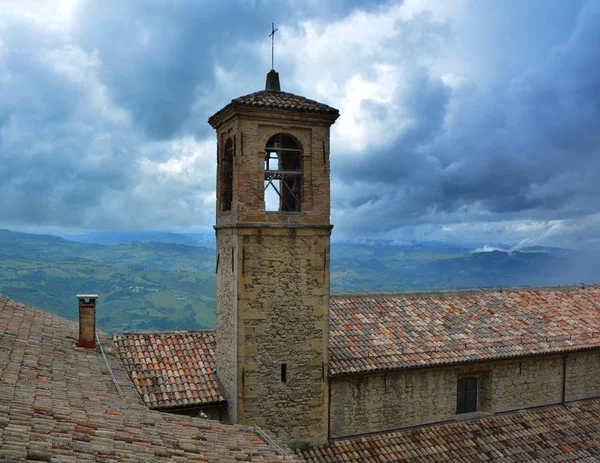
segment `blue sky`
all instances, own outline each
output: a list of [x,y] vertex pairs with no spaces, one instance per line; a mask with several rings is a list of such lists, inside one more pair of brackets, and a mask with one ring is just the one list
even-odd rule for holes
[[214,222],[215,182],[215,137],[206,119],[233,98],[262,88],[270,65],[270,27],[273,20],[278,28],[275,58],[283,89],[339,107],[341,115],[332,131],[332,218],[336,238],[436,239],[454,241],[600,248],[600,2],[592,0],[465,1],[409,0],[398,2],[310,0],[285,1],[237,0],[219,2],[171,0],[0,0],[0,227],[54,233],[91,230],[209,230]]

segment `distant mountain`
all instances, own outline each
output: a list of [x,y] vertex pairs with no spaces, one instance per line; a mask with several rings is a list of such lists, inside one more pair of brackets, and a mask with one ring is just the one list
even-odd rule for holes
[[185,234],[169,233],[165,232],[136,241],[141,242],[149,242],[166,243],[179,244],[189,246],[198,246],[214,248],[216,247],[216,241],[214,235],[214,233],[208,236],[197,234]]
[[[77,317],[77,307],[74,295],[80,292],[99,293],[98,320],[100,328],[109,332],[135,330],[195,329],[215,327],[215,258],[214,237],[213,233],[183,234],[163,232],[123,233],[104,232],[79,235],[80,242],[47,235],[37,235],[0,230],[0,292],[18,300],[73,319]],[[600,257],[591,253],[551,247],[530,247],[512,251],[502,251],[510,248],[501,244],[462,244],[422,241],[395,242],[387,240],[375,240],[355,242],[333,240],[331,246],[331,288],[333,293],[455,289],[490,287],[561,285],[600,282]]]
[[77,258],[113,264],[165,270],[181,270],[210,271],[214,268],[215,250],[210,248],[199,246],[189,246],[170,242],[163,243],[135,241],[131,244],[105,245],[75,242],[52,236],[27,234],[5,230],[0,230],[0,256],[12,256],[43,261],[50,261]]
[[100,297],[97,316],[99,327],[108,332],[132,330],[173,329],[182,326],[194,329],[215,327],[215,250],[205,247],[168,243],[136,242],[132,244],[104,245],[75,242],[52,236],[27,234],[0,229],[0,293],[29,304],[72,319],[77,318],[77,307],[74,295],[78,293],[98,293]]
[[199,246],[213,248],[213,250],[216,246],[214,233],[176,233],[160,231],[126,232],[99,231],[85,234],[71,235],[63,235],[63,238],[70,241],[92,244],[107,245],[130,244],[134,242],[155,242],[179,244],[190,246]]
[[581,257],[585,254],[581,251],[574,250],[562,248],[558,248],[543,246],[531,246],[527,247],[519,248],[518,251],[525,253],[545,253],[550,254],[557,257],[568,258],[572,258]]
[[[506,251],[474,252],[452,254],[445,251],[436,254],[426,246],[419,249],[412,247],[400,249],[382,246],[365,248],[353,245],[343,250],[342,254],[350,254],[354,257],[333,258],[337,253],[332,244],[331,282],[332,292],[357,292],[456,289],[529,286],[568,285],[584,282],[591,283],[600,281],[600,260],[598,256],[586,255],[579,252],[550,248],[533,251]],[[380,270],[374,262],[381,264]]]
[[403,257],[411,255],[461,255],[469,252],[476,248],[472,245],[468,246],[434,241],[411,241],[399,243],[389,240],[351,241],[340,241],[332,240],[331,248],[332,258],[363,258],[371,257],[379,259],[385,258],[389,256]]
[[102,248],[101,246],[90,244],[72,242],[59,237],[44,235],[29,234],[7,230],[0,230],[0,256],[20,256],[36,258],[42,260],[84,256],[89,253]]
[[161,234],[161,232],[148,231],[144,232],[123,232],[102,231],[98,232],[92,232],[84,234],[63,235],[63,238],[69,241],[92,244],[107,245],[129,244],[134,241],[141,241]]

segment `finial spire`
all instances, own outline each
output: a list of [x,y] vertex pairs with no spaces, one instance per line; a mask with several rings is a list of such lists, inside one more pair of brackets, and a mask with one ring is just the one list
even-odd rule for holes
[[272,70],[274,70],[274,34],[279,30],[274,28],[274,21],[272,24],[272,31],[270,35],[269,35],[272,39]]
[[266,81],[265,90],[269,91],[273,91],[277,92],[281,91],[280,88],[279,74],[276,71],[272,69],[267,75]]

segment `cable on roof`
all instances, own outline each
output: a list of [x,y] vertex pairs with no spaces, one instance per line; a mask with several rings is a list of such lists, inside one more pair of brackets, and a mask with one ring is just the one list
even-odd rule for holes
[[269,445],[277,452],[281,454],[284,460],[292,463],[296,463],[296,460],[290,455],[271,438],[258,426],[255,423],[253,426],[254,431]]
[[98,336],[97,331],[95,334],[97,343],[100,348],[101,353],[103,357],[109,373],[111,377],[117,391],[122,399],[124,398],[124,395],[114,375],[104,351],[102,345]]

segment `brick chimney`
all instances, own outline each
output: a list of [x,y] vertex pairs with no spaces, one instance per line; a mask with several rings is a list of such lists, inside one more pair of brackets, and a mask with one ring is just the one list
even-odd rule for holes
[[99,297],[95,294],[78,294],[76,297],[78,298],[79,314],[79,339],[77,342],[77,347],[90,348],[97,348],[95,337],[96,333],[95,323],[96,321],[95,313],[96,309],[96,299]]

